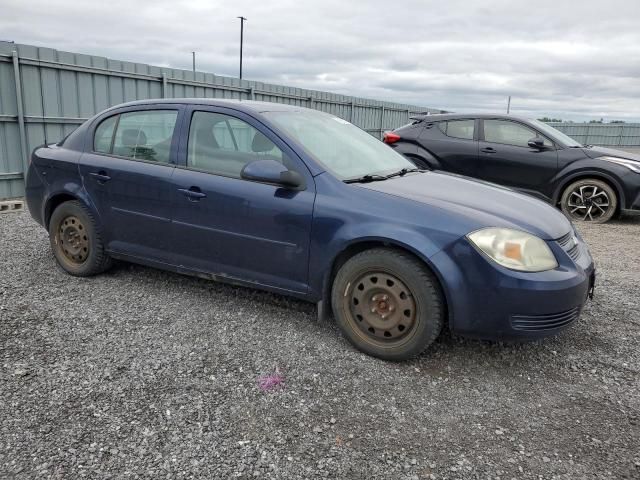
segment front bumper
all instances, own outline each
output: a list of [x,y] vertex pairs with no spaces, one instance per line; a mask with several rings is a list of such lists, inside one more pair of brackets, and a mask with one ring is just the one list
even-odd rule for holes
[[627,214],[636,214],[640,213],[640,174],[633,172],[627,171],[625,175],[621,177],[621,180],[624,192],[625,202],[620,205],[622,213]]
[[462,238],[449,247],[431,258],[443,281],[449,309],[449,326],[455,334],[487,339],[500,340],[534,339],[553,335],[573,324],[579,318],[583,307],[595,284],[595,268],[586,244],[579,238],[576,247],[568,251],[557,241],[548,242],[560,265],[554,270],[533,273],[513,271],[498,265],[479,253],[466,238]]

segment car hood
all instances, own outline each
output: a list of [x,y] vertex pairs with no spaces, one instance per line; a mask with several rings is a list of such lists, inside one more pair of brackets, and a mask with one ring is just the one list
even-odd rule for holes
[[486,227],[501,227],[523,230],[547,240],[560,238],[572,229],[570,222],[561,212],[540,200],[497,185],[447,173],[426,172],[410,174],[382,181],[373,182],[359,185],[364,188],[415,201],[465,216],[468,221],[470,231]]
[[616,149],[609,148],[597,146],[587,147],[583,149],[586,155],[591,158],[595,158],[603,156],[609,156],[621,158],[635,161],[640,162],[640,155]]

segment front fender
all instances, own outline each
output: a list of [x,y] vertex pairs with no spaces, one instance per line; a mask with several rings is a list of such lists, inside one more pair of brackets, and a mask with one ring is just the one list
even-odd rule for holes
[[[572,182],[580,178],[591,178],[602,179],[609,182],[613,187],[618,195],[619,199],[619,205],[626,205],[624,190],[620,181],[609,171],[601,169],[596,165],[583,165],[579,167],[570,165],[559,171],[557,178],[557,186],[553,194],[552,201],[555,206],[559,201],[565,188]],[[611,166],[610,168],[615,168],[615,166]]]
[[429,259],[442,250],[443,246],[454,241],[458,238],[452,235],[447,241],[439,237],[437,241],[417,230],[404,226],[391,225],[387,222],[377,221],[370,221],[362,223],[345,224],[333,232],[333,235],[324,242],[321,237],[312,239],[310,258],[310,293],[314,300],[329,299],[331,276],[336,260],[342,255],[358,245],[386,245],[402,249],[411,253],[424,262],[436,275],[442,284],[443,280],[435,265]]

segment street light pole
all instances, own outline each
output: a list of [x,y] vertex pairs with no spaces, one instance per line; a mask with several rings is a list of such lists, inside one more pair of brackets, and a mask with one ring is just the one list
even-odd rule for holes
[[247,19],[242,16],[238,17],[241,21],[240,42],[240,59],[239,74],[239,78],[242,79],[243,63],[243,29],[244,23]]

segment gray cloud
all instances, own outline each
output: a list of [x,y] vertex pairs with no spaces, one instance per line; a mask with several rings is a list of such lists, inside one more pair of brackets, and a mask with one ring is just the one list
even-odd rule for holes
[[0,28],[3,38],[61,49],[180,68],[190,68],[190,51],[197,50],[198,69],[224,75],[237,75],[239,25],[235,15],[248,16],[245,35],[245,78],[460,111],[503,111],[509,94],[514,112],[534,116],[547,115],[577,120],[594,118],[640,120],[640,30],[636,24],[640,15],[640,3],[636,0],[584,0],[580,2],[491,0],[476,3],[462,0],[438,1],[407,0],[346,2],[342,0],[305,1],[275,0],[268,2],[201,0],[185,2],[162,0],[152,2],[113,0],[106,2],[77,2],[70,0],[3,0]]

